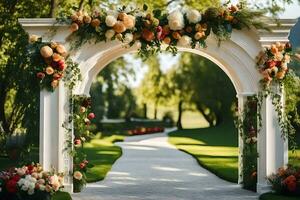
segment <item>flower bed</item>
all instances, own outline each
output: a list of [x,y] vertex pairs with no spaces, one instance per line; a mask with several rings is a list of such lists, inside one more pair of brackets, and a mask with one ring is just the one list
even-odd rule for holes
[[272,184],[272,188],[276,193],[285,195],[294,196],[300,196],[300,168],[296,168],[291,166],[289,166],[285,168],[280,168],[276,174],[272,174],[268,179],[271,184]]
[[63,188],[63,174],[59,173],[44,171],[40,164],[31,163],[33,164],[23,166],[19,168],[15,168],[5,171],[0,172],[0,199],[3,200],[47,200],[52,198],[50,197]]
[[164,128],[162,127],[155,127],[149,128],[141,127],[143,128],[138,128],[131,130],[128,131],[128,134],[131,135],[140,135],[151,134],[155,133],[164,132]]

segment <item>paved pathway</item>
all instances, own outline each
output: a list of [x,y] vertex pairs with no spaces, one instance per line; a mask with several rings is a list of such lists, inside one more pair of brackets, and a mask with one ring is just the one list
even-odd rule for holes
[[236,184],[227,182],[221,179],[199,166],[195,159],[189,155],[178,150],[173,146],[168,143],[166,133],[152,135],[136,136],[127,137],[123,142],[117,144],[123,148],[123,154],[113,166],[112,170],[108,174],[105,180],[92,184],[88,184],[86,189],[81,193],[72,195],[74,200],[250,200],[257,199],[257,194],[242,189]]

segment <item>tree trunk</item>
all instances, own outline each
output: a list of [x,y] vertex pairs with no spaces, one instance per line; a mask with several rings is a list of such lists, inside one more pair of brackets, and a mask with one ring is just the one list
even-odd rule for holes
[[212,118],[208,115],[206,115],[204,110],[201,106],[197,106],[197,110],[198,108],[199,112],[201,112],[201,113],[205,119],[209,124],[210,127],[214,125]]
[[183,102],[184,101],[180,100],[178,106],[178,113],[177,128],[180,130],[182,130],[182,119],[183,109],[182,108]]
[[49,17],[54,18],[55,18],[55,12],[56,6],[57,4],[55,3],[57,3],[56,0],[51,0],[50,5]]
[[3,130],[4,130],[7,135],[9,131],[9,124],[8,126],[7,120],[5,114],[5,105],[6,93],[5,84],[1,84],[0,82],[0,120],[2,123]]
[[154,107],[154,119],[157,119],[157,111],[158,101],[156,101]]
[[145,102],[143,105],[143,116],[146,120],[147,118],[147,105]]
[[82,10],[83,8],[83,6],[84,0],[81,0],[79,4],[79,10]]

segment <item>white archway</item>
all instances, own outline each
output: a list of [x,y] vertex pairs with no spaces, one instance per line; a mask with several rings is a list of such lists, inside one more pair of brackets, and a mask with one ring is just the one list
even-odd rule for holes
[[[256,94],[259,90],[259,85],[260,75],[255,66],[255,57],[262,48],[262,46],[267,45],[276,41],[287,42],[290,28],[295,24],[295,20],[281,20],[282,27],[278,28],[275,24],[269,24],[270,28],[277,31],[268,32],[252,30],[240,31],[234,31],[230,40],[222,42],[221,46],[218,46],[218,42],[211,36],[206,40],[208,47],[205,49],[198,48],[194,49],[190,48],[178,47],[179,51],[185,51],[197,54],[206,57],[218,65],[228,76],[231,80],[237,92],[240,113],[243,110],[245,99],[249,96]],[[64,143],[68,136],[65,134],[65,130],[62,126],[69,114],[68,99],[68,92],[63,83],[52,93],[45,91],[41,91],[40,100],[40,162],[46,170],[53,166],[59,171],[63,171],[68,175],[72,170],[72,159],[64,150]],[[258,182],[257,187],[259,194],[269,189],[266,177],[288,162],[288,149],[287,142],[282,139],[276,113],[269,97],[263,102],[262,113],[262,126],[258,138]],[[97,74],[109,63],[115,59],[127,53],[133,52],[137,50],[137,45],[130,48],[124,48],[121,43],[116,41],[106,43],[102,42],[97,44],[91,43],[83,45],[81,48],[71,53],[72,60],[79,64],[83,79],[75,88],[74,93],[88,95],[92,81]],[[64,44],[68,46],[67,36],[71,35],[66,26],[55,24],[55,19],[19,19],[20,22],[29,34],[41,35],[45,41],[53,40]],[[239,140],[239,152],[240,173],[242,169],[241,152],[244,146],[241,137]],[[66,176],[65,183],[68,191],[72,191],[72,180],[71,176]],[[53,23],[57,29],[54,35],[49,36],[49,29],[53,27]],[[239,181],[243,181],[241,175]]]

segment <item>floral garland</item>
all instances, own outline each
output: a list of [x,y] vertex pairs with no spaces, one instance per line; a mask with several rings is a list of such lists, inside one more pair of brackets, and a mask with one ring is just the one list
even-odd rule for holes
[[257,175],[257,159],[258,155],[257,150],[257,134],[259,130],[260,126],[260,114],[258,111],[260,107],[259,105],[259,101],[256,95],[252,96],[248,96],[246,101],[242,113],[237,115],[235,122],[238,129],[241,137],[243,141],[244,147],[242,153],[242,162],[243,168],[241,175],[243,178],[243,184],[242,182],[244,188],[249,190],[256,191]]
[[91,125],[91,121],[95,118],[95,113],[90,112],[91,106],[91,99],[84,96],[77,96],[73,98],[74,104],[73,108],[74,108],[73,120],[74,126],[74,139],[72,143],[74,149],[72,155],[74,159],[73,162],[73,176],[74,192],[80,192],[86,183],[86,178],[87,179],[86,175],[87,169],[93,167],[89,162],[83,148],[83,145],[86,140],[90,138],[90,134],[89,127]]
[[262,51],[261,51],[257,57],[257,67],[263,78],[261,81],[262,89],[258,94],[261,101],[268,96],[270,96],[278,116],[278,120],[282,133],[283,138],[290,138],[290,143],[293,149],[297,148],[296,147],[295,136],[295,130],[290,121],[287,115],[283,110],[282,100],[283,90],[284,83],[287,78],[295,75],[289,70],[288,65],[290,62],[293,55],[291,43],[283,43],[277,42],[269,47],[267,47]]
[[65,47],[61,44],[54,42],[42,42],[42,39],[35,35],[31,35],[29,38],[28,52],[28,56],[30,59],[30,64],[35,67],[33,70],[37,78],[40,83],[42,89],[45,89],[49,91],[54,91],[58,87],[60,80],[64,80],[67,87],[71,89],[75,86],[76,82],[81,79],[80,71],[77,64],[73,62],[68,57],[68,53]]
[[63,188],[63,173],[58,173],[43,171],[42,166],[37,163],[31,163],[33,164],[26,165],[22,167],[0,172],[0,199],[50,199],[50,197]]
[[139,48],[139,52],[142,57],[147,58],[149,54],[153,54],[161,51],[161,44],[169,45],[166,50],[175,54],[177,50],[176,45],[187,46],[194,48],[198,45],[201,47],[206,47],[205,41],[210,34],[214,33],[219,41],[225,40],[230,38],[233,29],[249,28],[253,26],[257,28],[264,28],[263,24],[257,19],[264,14],[261,12],[248,10],[243,4],[230,6],[226,5],[219,7],[214,7],[208,8],[203,14],[197,10],[193,9],[185,11],[181,10],[176,10],[168,14],[160,10],[148,11],[146,4],[142,10],[127,7],[123,7],[117,11],[97,11],[92,14],[82,11],[76,12],[68,18],[63,17],[58,19],[58,22],[70,24],[70,29],[73,33],[70,38],[73,43],[73,49],[93,39],[97,42],[103,41],[118,40],[131,47],[136,41]]
[[272,184],[272,188],[276,193],[286,195],[300,196],[300,168],[295,168],[291,166],[287,166],[289,167],[283,167],[279,169],[278,169],[277,173],[275,173],[268,177],[268,181]]
[[263,78],[262,82],[264,90],[265,89],[267,89],[270,85],[272,81],[278,82],[280,85],[284,79],[289,71],[288,66],[291,60],[292,50],[291,44],[289,43],[285,43],[276,42],[276,44],[272,44],[271,47],[268,47],[264,49],[264,50],[260,52],[257,58],[257,67],[260,73],[262,74]]

